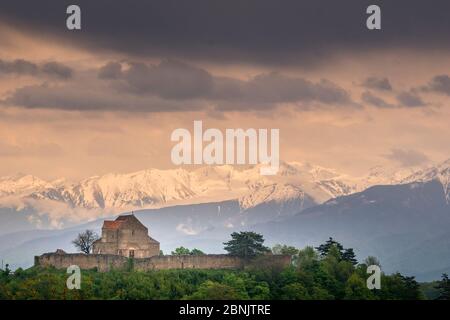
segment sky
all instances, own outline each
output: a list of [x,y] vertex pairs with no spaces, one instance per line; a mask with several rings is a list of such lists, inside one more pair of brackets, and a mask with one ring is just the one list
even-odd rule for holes
[[[204,128],[280,128],[280,160],[309,162],[359,176],[376,165],[409,168],[444,161],[450,157],[449,137],[450,133],[450,21],[447,16],[450,6],[448,1],[381,1],[349,0],[341,1],[207,0],[171,1],[76,1],[82,11],[82,30],[70,31],[65,28],[66,7],[73,2],[44,0],[40,1],[4,0],[0,5],[0,176],[28,173],[47,179],[66,178],[75,180],[111,172],[128,172],[151,168],[171,168],[170,151],[174,144],[170,139],[171,132],[179,127],[193,130],[193,120],[202,120]],[[368,4],[379,4],[382,11],[382,29],[369,31],[365,26]]]

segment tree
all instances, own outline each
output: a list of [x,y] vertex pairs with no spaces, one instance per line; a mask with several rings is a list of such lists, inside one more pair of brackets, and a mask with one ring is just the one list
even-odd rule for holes
[[191,253],[189,249],[182,246],[179,247],[175,249],[175,250],[170,253],[173,255],[190,255]]
[[401,295],[402,299],[407,300],[419,300],[423,298],[423,295],[421,291],[419,283],[416,281],[414,276],[403,276],[399,274],[399,276],[403,284],[403,289],[401,293]]
[[370,256],[368,257],[364,260],[364,264],[366,264],[366,266],[376,265],[380,267],[381,269],[381,264],[379,260],[375,257],[374,256]]
[[447,274],[444,273],[442,276],[441,282],[440,280],[435,288],[439,290],[440,291],[439,296],[435,299],[440,300],[450,300],[450,280]]
[[231,300],[242,299],[236,290],[230,286],[213,281],[207,280],[201,284],[196,292],[189,297],[189,299],[196,300]]
[[190,255],[204,255],[206,254],[202,251],[196,248],[195,248],[190,251]]
[[329,237],[329,239],[323,244],[316,248],[318,251],[321,257],[324,257],[328,255],[328,253],[333,246],[334,246],[338,249],[341,254],[344,249],[342,245],[331,237]]
[[342,255],[342,259],[345,261],[347,261],[353,264],[353,265],[357,265],[358,263],[356,256],[352,248],[347,248],[349,249],[345,249]]
[[321,257],[326,257],[329,253],[330,249],[335,247],[339,253],[340,259],[339,257],[339,261],[341,260],[350,262],[354,265],[358,264],[354,250],[351,248],[345,249],[340,243],[336,241],[331,237],[325,243],[316,248],[318,250]]
[[90,254],[94,242],[99,239],[99,237],[94,231],[90,230],[85,230],[87,231],[78,234],[77,238],[72,241],[72,242],[77,249],[82,252],[86,254]]
[[224,248],[229,254],[247,258],[254,257],[271,251],[271,250],[263,245],[264,239],[262,235],[254,232],[233,232],[231,235],[232,239],[229,241],[224,243],[225,247]]
[[303,249],[299,250],[298,254],[294,257],[293,261],[295,266],[303,268],[307,268],[313,266],[318,260],[318,255],[314,248],[310,246],[308,246]]
[[310,299],[308,292],[305,288],[301,283],[291,283],[281,288],[281,297],[279,297],[283,300],[305,300]]
[[195,248],[191,250],[182,246],[180,246],[170,253],[173,255],[203,255],[206,254],[202,251],[196,248]]
[[299,250],[296,248],[292,246],[283,245],[279,244],[276,244],[272,249],[272,253],[278,255],[290,255],[292,256],[298,254]]
[[349,300],[364,300],[373,299],[373,297],[365,282],[358,274],[354,273],[349,277],[349,278],[346,283],[345,290],[345,295],[344,299]]

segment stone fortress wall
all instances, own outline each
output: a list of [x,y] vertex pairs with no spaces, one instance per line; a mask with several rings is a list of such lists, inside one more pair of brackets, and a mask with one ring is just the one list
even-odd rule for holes
[[124,256],[104,254],[83,254],[81,253],[71,254],[55,252],[56,253],[47,253],[40,256],[35,256],[35,266],[46,267],[54,267],[58,269],[65,269],[72,265],[76,265],[83,269],[96,269],[101,272],[106,272],[112,270],[127,270],[132,266],[133,270],[141,271],[171,269],[241,269],[246,266],[250,265],[259,266],[286,267],[291,264],[291,256],[287,255],[267,255],[261,256],[249,261],[239,257],[224,254],[204,255],[183,255],[179,256],[171,255],[154,256],[147,258],[135,258],[131,260]]

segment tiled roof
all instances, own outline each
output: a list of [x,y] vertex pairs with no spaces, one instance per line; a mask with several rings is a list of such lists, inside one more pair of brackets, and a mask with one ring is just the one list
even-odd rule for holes
[[123,222],[124,221],[111,221],[105,220],[103,226],[103,228],[110,229],[118,229]]
[[123,221],[128,220],[134,218],[134,215],[130,214],[131,215],[124,215],[117,217],[115,221]]
[[115,221],[111,221],[105,220],[103,226],[103,228],[110,229],[118,229],[121,225],[123,223],[126,221],[134,218],[135,220],[135,218],[132,214],[130,215],[124,215],[117,217]]

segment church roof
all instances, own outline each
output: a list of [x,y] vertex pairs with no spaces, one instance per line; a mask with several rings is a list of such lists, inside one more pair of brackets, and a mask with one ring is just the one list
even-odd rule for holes
[[133,214],[128,214],[130,215],[122,215],[118,217],[117,217],[115,221],[122,221],[129,220],[135,217],[134,216]]
[[123,222],[124,221],[111,221],[105,220],[103,226],[103,228],[110,229],[118,229]]
[[116,218],[116,220],[112,221],[105,220],[103,226],[103,228],[108,229],[119,229],[122,224],[127,221],[135,219],[136,220],[140,223],[133,214],[129,214],[131,215],[123,215]]

